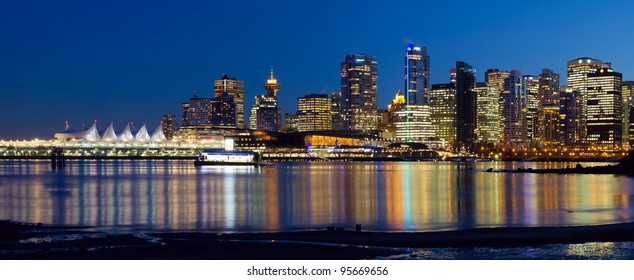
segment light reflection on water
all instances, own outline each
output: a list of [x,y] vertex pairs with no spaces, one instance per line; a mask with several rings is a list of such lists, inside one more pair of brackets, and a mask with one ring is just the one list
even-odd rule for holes
[[498,173],[485,173],[486,168],[513,169],[521,167],[550,168],[574,166],[574,163],[514,163],[390,162],[281,163],[270,167],[194,167],[190,161],[141,160],[135,161],[69,161],[65,170],[51,170],[49,161],[6,161],[0,161],[0,218],[25,222],[76,225],[89,225],[116,229],[242,231],[271,231],[319,228],[330,226],[351,228],[359,222],[366,229],[389,231],[419,231],[498,226],[550,226],[600,224],[631,221],[634,215],[633,196],[634,179],[626,176]]

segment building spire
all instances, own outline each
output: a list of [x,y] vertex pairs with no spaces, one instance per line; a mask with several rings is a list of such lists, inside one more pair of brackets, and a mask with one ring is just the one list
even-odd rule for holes
[[270,79],[273,80],[274,80],[274,73],[273,66],[271,66],[270,69]]

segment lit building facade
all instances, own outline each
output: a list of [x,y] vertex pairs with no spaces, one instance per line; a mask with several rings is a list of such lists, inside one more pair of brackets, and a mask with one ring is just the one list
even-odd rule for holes
[[168,140],[172,140],[176,131],[178,130],[178,120],[176,116],[167,114],[162,117],[162,121],[163,127],[162,125],[164,135]]
[[278,100],[277,93],[280,87],[280,85],[274,76],[273,69],[271,69],[270,76],[266,83],[263,86],[268,94],[256,96],[256,101],[251,110],[249,127],[254,130],[269,131],[279,131],[282,125],[281,118],[281,109],[278,105]]
[[405,73],[404,77],[405,81],[406,101],[407,105],[426,105],[429,92],[429,73],[430,59],[425,47],[416,46],[412,44],[408,44],[407,49],[405,52],[405,58],[404,67]]
[[230,128],[236,128],[237,124],[236,117],[237,105],[234,101],[233,97],[226,93],[222,92],[210,100],[210,121],[212,126]]
[[495,86],[499,89],[500,93],[504,88],[504,83],[505,79],[509,77],[511,72],[507,71],[501,71],[498,69],[488,69],[485,73],[485,82],[486,84]]
[[210,125],[211,123],[210,117],[211,111],[210,105],[211,101],[211,98],[202,98],[197,96],[194,91],[194,96],[189,99],[189,102],[182,104],[183,120],[182,122],[183,126]]
[[477,109],[476,138],[478,145],[497,144],[500,140],[500,116],[499,89],[493,85],[488,85],[485,83],[478,83],[474,89],[477,94]]
[[544,146],[549,146],[558,145],[560,142],[559,105],[560,79],[559,74],[554,73],[552,69],[542,69],[542,73],[538,76],[539,84],[539,92],[538,96],[539,106],[537,132],[538,137]]
[[431,113],[431,118],[433,129],[435,133],[435,137],[439,139],[443,148],[451,148],[454,146],[456,137],[456,88],[454,83],[450,83],[446,84],[434,84],[430,90],[429,101]]
[[624,108],[623,111],[623,135],[624,147],[632,148],[632,140],[634,140],[634,134],[631,133],[634,127],[631,121],[632,118],[631,113],[634,100],[634,81],[622,81],[622,95]]
[[236,126],[239,128],[245,128],[244,100],[244,82],[235,78],[230,77],[224,73],[220,79],[214,81],[214,96],[217,98],[221,93],[225,93],[232,97],[236,105]]
[[458,61],[456,64],[456,145],[459,149],[463,149],[467,151],[473,151],[476,140],[475,134],[476,124],[476,102],[477,96],[475,91],[473,90],[476,84],[475,73],[475,69],[470,65],[464,62]]
[[591,73],[595,73],[602,68],[611,68],[610,63],[605,63],[600,60],[587,57],[579,57],[581,58],[574,59],[567,62],[567,86],[573,90],[578,92],[579,96],[580,109],[579,113],[580,137],[580,142],[584,144],[589,144],[586,138],[588,113],[587,112],[587,75]]
[[565,90],[560,92],[560,108],[559,112],[560,116],[560,143],[569,146],[581,144],[581,131],[580,118],[581,104],[578,92],[573,90],[567,86]]
[[298,109],[297,113],[298,121],[298,131],[302,132],[307,131],[324,131],[331,130],[331,104],[329,95],[325,94],[311,94],[298,98]]
[[331,122],[332,130],[342,130],[342,119],[341,98],[341,94],[340,90],[335,92],[331,93],[330,97],[331,105]]
[[528,144],[527,131],[527,103],[526,92],[524,88],[524,81],[521,71],[513,70],[505,80],[504,85],[504,90],[502,94],[502,114],[504,121],[504,132],[503,137],[505,145],[512,147],[524,147]]
[[526,135],[530,144],[533,146],[541,142],[541,140],[538,135],[538,116],[540,104],[539,103],[539,83],[537,77],[530,75],[524,75],[523,78],[523,84],[522,86],[524,91],[523,95],[526,99]]
[[402,105],[397,105],[395,109],[396,118],[395,121],[395,140],[399,142],[418,142],[423,143],[435,136],[431,122],[431,114],[429,105],[408,105],[404,104]]
[[587,131],[586,138],[587,144],[602,147],[609,150],[622,147],[623,145],[623,105],[621,81],[622,77],[621,73],[615,72],[608,68],[601,68],[595,73],[587,73]]
[[405,95],[399,90],[390,104],[388,104],[387,115],[387,122],[385,130],[386,139],[391,139],[391,140],[396,138],[396,113],[398,109],[406,104]]
[[372,56],[360,54],[345,55],[345,60],[341,64],[341,96],[342,126],[344,130],[357,130],[368,133],[378,130],[377,115],[377,60]]

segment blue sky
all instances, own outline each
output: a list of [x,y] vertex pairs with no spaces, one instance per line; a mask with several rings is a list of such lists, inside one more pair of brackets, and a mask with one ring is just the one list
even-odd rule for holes
[[403,88],[403,52],[408,42],[426,46],[431,57],[431,83],[445,83],[456,60],[468,62],[476,68],[478,82],[487,68],[516,69],[536,76],[542,68],[551,68],[561,75],[564,82],[566,61],[583,55],[611,62],[615,71],[622,72],[625,80],[634,80],[633,28],[634,20],[631,14],[634,6],[631,2],[576,1],[382,1],[1,1],[0,6],[0,139],[52,138],[54,132],[62,130],[66,119],[76,129],[97,119],[103,129],[112,121],[119,130],[129,121],[157,126],[163,113],[181,116],[180,105],[190,97],[195,88],[199,96],[211,96],[213,81],[224,73],[245,81],[245,102],[248,110],[256,95],[264,93],[262,86],[272,65],[282,86],[278,94],[284,112],[295,112],[297,97],[312,93],[329,93],[340,89],[339,66],[346,54],[362,53],[376,56],[379,64],[378,94],[379,108],[385,108],[397,90]]

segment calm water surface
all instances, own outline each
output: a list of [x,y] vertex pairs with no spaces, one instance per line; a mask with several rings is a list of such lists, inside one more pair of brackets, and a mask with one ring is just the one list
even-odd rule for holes
[[0,160],[0,219],[49,224],[88,225],[124,231],[133,230],[275,231],[321,228],[331,226],[352,228],[357,222],[367,229],[386,231],[420,231],[483,227],[520,226],[553,226],[615,223],[634,220],[634,178],[625,176],[488,173],[482,172],[488,168],[505,169],[522,167],[553,168],[574,165],[569,163],[512,163],[394,162],[278,163],[274,166],[261,168],[247,167],[194,167],[191,161],[140,160],[136,161],[69,161],[65,170],[52,170],[49,161]]

